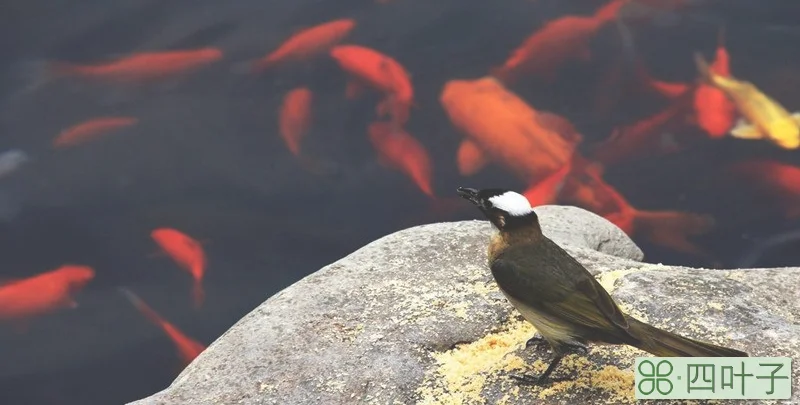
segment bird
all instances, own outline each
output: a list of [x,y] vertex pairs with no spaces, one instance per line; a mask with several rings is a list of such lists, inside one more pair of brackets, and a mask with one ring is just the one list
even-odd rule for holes
[[548,343],[555,354],[545,371],[538,377],[525,374],[510,376],[521,382],[534,385],[547,385],[551,374],[566,354],[588,351],[587,343],[630,345],[660,357],[749,357],[745,352],[687,338],[647,324],[622,312],[610,295],[579,261],[542,233],[538,217],[525,196],[510,190],[495,188],[481,190],[458,187],[458,195],[477,206],[497,231],[491,238],[488,248],[488,264],[493,277],[504,296],[539,333],[527,342],[526,347],[533,342]]

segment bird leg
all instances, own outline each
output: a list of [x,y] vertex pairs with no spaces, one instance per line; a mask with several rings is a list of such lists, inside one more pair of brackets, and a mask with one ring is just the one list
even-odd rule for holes
[[[528,385],[544,385],[550,375],[558,365],[564,356],[564,354],[557,354],[553,359],[545,371],[541,375],[537,377],[527,374],[517,375],[513,374],[509,376],[515,379],[520,383]],[[553,381],[564,380],[564,378]]]
[[[546,385],[548,378],[559,364],[563,357],[571,352],[584,355],[588,354],[588,347],[582,343],[578,342],[561,342],[561,347],[555,351],[556,354],[545,371],[541,375],[537,377],[526,374],[518,375],[512,374],[508,375],[522,384],[531,385]],[[541,344],[544,338],[537,334],[533,338],[529,339],[526,345],[531,344]],[[555,378],[550,378],[551,381],[559,381],[572,380],[574,376]]]

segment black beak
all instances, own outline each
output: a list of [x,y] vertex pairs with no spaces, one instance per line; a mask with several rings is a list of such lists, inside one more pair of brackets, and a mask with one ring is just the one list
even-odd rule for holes
[[478,190],[470,188],[459,187],[457,190],[459,196],[477,205],[478,203]]

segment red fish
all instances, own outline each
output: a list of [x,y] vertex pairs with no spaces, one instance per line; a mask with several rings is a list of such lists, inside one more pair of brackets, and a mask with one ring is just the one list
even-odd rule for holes
[[409,119],[409,111],[414,102],[414,93],[409,74],[403,66],[394,59],[375,50],[366,47],[355,45],[340,45],[331,49],[330,54],[342,69],[351,76],[347,86],[347,98],[353,98],[357,96],[363,86],[367,86],[384,94],[385,98],[375,109],[379,117],[390,115],[395,128],[402,128]]
[[184,366],[188,366],[196,357],[206,349],[204,345],[192,339],[184,334],[175,326],[166,320],[144,302],[144,301],[131,291],[124,288],[120,288],[121,291],[132,304],[151,322],[162,329],[175,345],[179,356]]
[[315,56],[326,52],[346,38],[356,25],[355,21],[351,19],[340,19],[328,22],[300,31],[293,35],[283,43],[274,51],[263,58],[253,63],[252,69],[254,73],[260,72],[279,64],[307,60]]
[[[735,124],[736,114],[736,106],[723,91],[706,83],[700,83],[695,93],[694,102],[694,107],[698,126],[708,133],[711,138],[720,138],[725,136]],[[724,45],[724,31],[720,30],[716,56],[709,68],[712,72],[724,77],[730,77],[730,57]]]
[[105,134],[113,131],[119,129],[132,126],[138,123],[138,119],[129,117],[101,117],[89,120],[76,125],[62,131],[53,141],[52,146],[57,148],[71,146],[95,139]]
[[190,70],[221,60],[223,55],[218,48],[203,48],[201,49],[138,53],[112,62],[93,65],[83,65],[61,62],[53,63],[53,69],[56,74],[127,81],[148,80],[184,73]]
[[205,294],[202,283],[204,277],[206,266],[206,255],[200,243],[187,235],[177,230],[170,228],[157,228],[151,232],[151,237],[167,255],[171,258],[182,268],[190,273],[193,279],[193,301],[196,308],[200,307],[204,300]]
[[313,94],[308,88],[302,87],[289,91],[284,98],[283,102],[279,115],[279,128],[281,136],[292,154],[296,156],[300,156],[300,150],[301,142],[307,133],[311,124],[311,109]]
[[91,267],[76,265],[65,265],[56,269],[27,278],[0,285],[0,321],[20,322],[32,317],[43,315],[65,308],[74,308],[78,306],[72,297],[94,278],[95,272]]
[[502,67],[492,69],[491,75],[500,80],[506,85],[510,85],[522,75],[540,76],[549,81],[554,80],[558,70],[565,62],[575,59],[588,60],[590,56],[589,41],[602,26],[614,19],[620,8],[628,0],[613,0],[599,9],[591,16],[581,16],[569,15],[550,21],[524,41],[505,62]]
[[403,130],[395,130],[389,123],[375,122],[368,127],[369,139],[379,155],[379,159],[383,164],[401,171],[411,178],[420,190],[430,197],[434,197],[431,182],[431,176],[432,168],[428,152],[420,142]]

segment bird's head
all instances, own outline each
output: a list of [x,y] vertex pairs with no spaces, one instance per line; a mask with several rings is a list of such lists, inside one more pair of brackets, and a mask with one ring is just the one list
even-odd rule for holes
[[504,189],[487,189],[479,190],[461,187],[457,189],[459,196],[469,201],[478,207],[492,224],[498,229],[502,231],[507,231],[532,227],[539,228],[538,218],[526,197],[516,192]]

